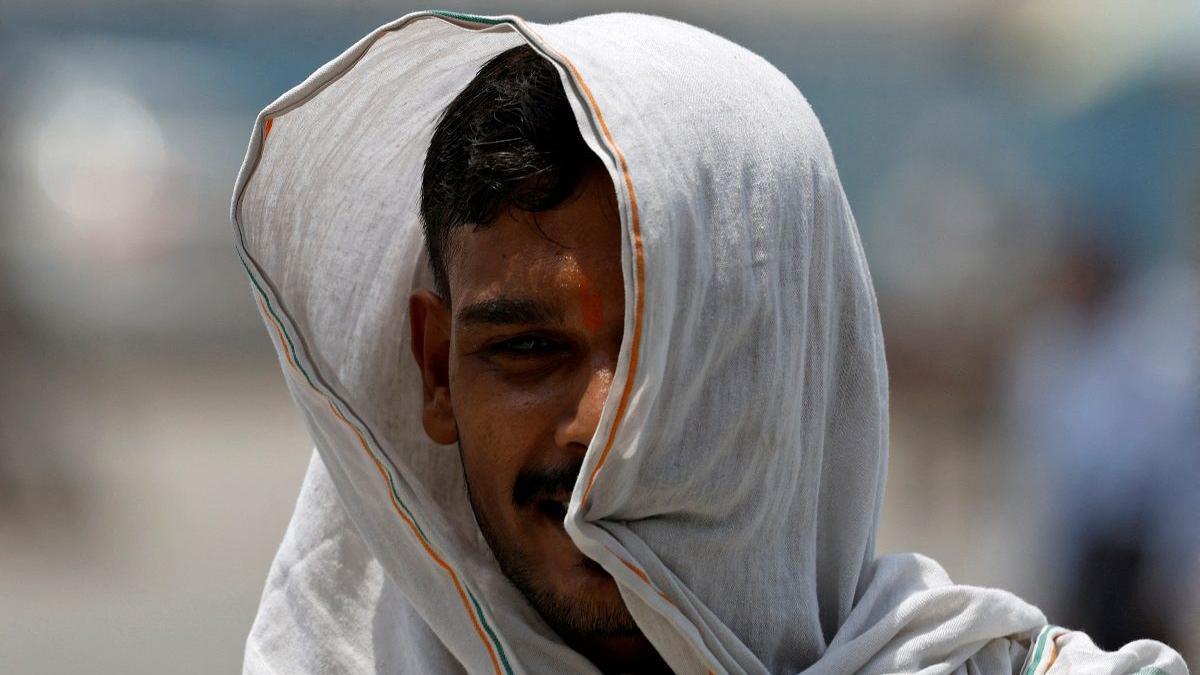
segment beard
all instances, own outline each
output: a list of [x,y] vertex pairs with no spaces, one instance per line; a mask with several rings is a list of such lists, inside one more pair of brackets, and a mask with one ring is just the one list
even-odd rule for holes
[[[516,587],[550,627],[563,637],[586,637],[636,633],[641,632],[622,600],[615,603],[587,602],[556,591],[545,577],[553,571],[538,571],[530,558],[518,543],[498,532],[486,515],[466,474],[464,461],[464,478],[471,507],[478,525],[502,572]],[[513,498],[514,504],[525,501],[529,493],[535,493],[540,489],[551,492],[568,479],[572,485],[579,471],[578,465],[572,469],[549,472],[524,472],[519,476]],[[580,553],[581,559],[579,565],[595,573],[604,573],[598,564]],[[463,452],[461,439],[459,443],[460,459]]]

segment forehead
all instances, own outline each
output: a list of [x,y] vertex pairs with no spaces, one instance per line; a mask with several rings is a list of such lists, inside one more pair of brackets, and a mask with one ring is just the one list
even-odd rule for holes
[[581,283],[587,283],[603,293],[621,292],[622,282],[621,259],[621,227],[611,183],[605,173],[595,172],[584,179],[576,193],[555,209],[534,213],[513,210],[504,213],[492,224],[484,228],[460,227],[452,231],[448,271],[451,293],[456,305],[516,292],[526,295],[545,295],[557,292],[576,292]]

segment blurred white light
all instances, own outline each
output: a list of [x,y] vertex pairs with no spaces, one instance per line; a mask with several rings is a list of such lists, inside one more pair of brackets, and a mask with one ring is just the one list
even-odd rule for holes
[[51,105],[45,116],[34,128],[31,139],[36,180],[51,202],[82,227],[114,228],[109,234],[120,235],[122,222],[131,222],[150,201],[163,178],[167,160],[166,147],[160,126],[150,112],[134,98],[114,88],[83,86],[69,90]]

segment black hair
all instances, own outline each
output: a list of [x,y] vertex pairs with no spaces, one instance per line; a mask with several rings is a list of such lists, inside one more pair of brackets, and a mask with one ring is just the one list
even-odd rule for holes
[[450,299],[446,260],[450,230],[468,224],[477,229],[487,227],[508,207],[531,212],[553,209],[574,193],[587,168],[598,160],[584,142],[555,67],[526,44],[506,50],[489,60],[444,110],[433,135],[424,163],[420,209],[428,255],[438,293],[449,303]]

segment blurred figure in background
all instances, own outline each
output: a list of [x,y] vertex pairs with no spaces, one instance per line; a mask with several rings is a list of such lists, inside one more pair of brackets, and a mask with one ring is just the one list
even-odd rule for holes
[[1010,421],[1023,485],[1037,505],[1040,551],[1057,606],[1046,608],[1052,622],[1080,627],[1106,649],[1145,636],[1180,645],[1187,593],[1179,584],[1194,575],[1200,543],[1198,526],[1200,471],[1200,282],[1194,260],[1160,260],[1136,270],[1094,222],[1071,228],[1058,269],[1050,276],[1046,304],[1029,323],[1016,344],[1009,390]]
[[[44,338],[27,320],[12,290],[13,285],[5,268],[0,264],[0,371],[4,372],[0,380],[0,523],[14,524],[32,532],[49,522],[70,523],[76,514],[79,485],[73,480],[63,453],[62,440],[55,424],[61,404],[61,387],[58,368],[44,355]],[[0,235],[5,223],[0,222]]]

